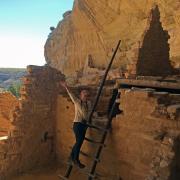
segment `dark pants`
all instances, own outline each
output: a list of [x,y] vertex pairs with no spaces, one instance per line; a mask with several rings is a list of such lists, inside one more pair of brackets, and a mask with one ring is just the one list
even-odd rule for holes
[[80,150],[84,140],[87,128],[87,125],[80,122],[74,122],[73,126],[73,130],[75,135],[76,141],[72,149],[71,156],[71,158],[74,162],[74,160],[77,161],[75,160],[79,161],[79,156]]

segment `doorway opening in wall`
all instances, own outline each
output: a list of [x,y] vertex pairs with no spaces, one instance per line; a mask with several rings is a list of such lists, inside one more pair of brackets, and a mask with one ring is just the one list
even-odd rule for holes
[[137,75],[150,76],[166,76],[172,74],[172,68],[169,57],[169,52],[170,48],[168,42],[168,41],[170,37],[167,31],[163,29],[162,22],[161,24],[160,17],[160,13],[159,8],[160,7],[156,6],[152,9],[148,29],[145,33],[144,37],[143,38],[142,45],[139,51],[138,60],[136,70],[137,68]]
[[120,92],[119,94],[118,89],[113,89],[112,95],[109,101],[108,108],[107,113],[108,111],[108,118],[115,118],[116,116],[117,115],[123,112],[119,107],[120,105],[120,101],[119,103],[120,97]]
[[179,136],[176,141],[175,144],[174,148],[175,156],[174,160],[172,164],[172,171],[170,179],[175,180],[180,179],[180,136]]

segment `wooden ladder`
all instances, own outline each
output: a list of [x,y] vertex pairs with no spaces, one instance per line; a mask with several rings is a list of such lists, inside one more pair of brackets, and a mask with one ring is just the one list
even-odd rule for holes
[[[99,131],[101,134],[102,132],[101,136],[100,141],[93,140],[86,137],[85,140],[98,146],[94,157],[81,151],[80,154],[93,159],[92,167],[88,171],[86,170],[80,169],[83,173],[87,174],[88,178],[88,180],[96,179],[100,177],[100,175],[95,172],[97,164],[100,162],[100,156],[102,151],[105,146],[105,141],[108,133],[111,126],[112,120],[112,115],[116,104],[116,100],[114,102],[111,109],[109,116],[108,116],[106,125],[103,127],[95,125],[92,122],[93,113],[94,113],[100,98],[101,93],[106,80],[107,76],[112,64],[115,57],[118,49],[120,45],[121,41],[119,41],[114,52],[109,64],[106,70],[105,74],[103,78],[94,103],[93,107],[89,116],[87,126],[93,130]],[[60,175],[58,175],[59,178],[65,180],[69,179],[70,176],[74,165],[71,163],[69,163],[65,174],[64,176]],[[119,92],[116,97],[116,99],[119,97]]]

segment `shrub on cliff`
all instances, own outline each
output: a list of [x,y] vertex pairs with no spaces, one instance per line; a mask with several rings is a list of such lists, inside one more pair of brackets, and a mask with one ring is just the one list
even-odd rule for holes
[[19,97],[20,97],[20,93],[21,83],[14,83],[14,84],[10,86],[7,90],[13,94],[14,96]]

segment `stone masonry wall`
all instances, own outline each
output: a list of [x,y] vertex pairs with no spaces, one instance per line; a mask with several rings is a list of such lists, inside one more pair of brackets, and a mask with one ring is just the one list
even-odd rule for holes
[[180,127],[179,121],[180,115],[180,94],[170,94],[166,93],[142,91],[143,90],[122,90],[121,95],[120,106],[124,113],[118,118],[117,117],[118,123],[114,128],[118,131],[117,135],[119,139],[118,150],[118,157],[120,165],[119,170],[122,174],[121,173],[122,178],[127,180],[132,179],[137,179],[139,180],[147,178],[148,179],[161,179],[172,180],[179,179],[179,174],[176,173],[180,170],[179,161],[179,154],[176,143],[177,145],[179,143]]
[[[123,110],[123,114],[117,116],[113,119],[112,128],[108,136],[106,143],[107,147],[103,151],[100,162],[97,167],[97,172],[101,174],[103,178],[108,180],[110,179],[139,180],[151,179],[158,180],[158,178],[162,180],[175,180],[179,178],[178,173],[180,169],[179,156],[180,158],[179,150],[179,145],[180,126],[179,122],[180,114],[180,94],[161,93],[153,91],[135,89],[133,90],[121,90],[120,107],[121,110]],[[70,147],[74,143],[74,139],[72,130],[73,108],[73,104],[64,96],[58,96],[57,116],[58,118],[56,123],[57,127],[56,131],[57,145],[56,149],[59,160],[62,163],[66,162],[70,152]],[[95,151],[95,147],[85,142],[83,145],[82,151],[93,155]],[[89,138],[98,140],[100,133],[96,133],[92,130],[88,130],[87,135]],[[91,165],[92,159],[84,158],[81,154],[80,159],[87,164]],[[102,101],[100,105],[104,105]]]
[[7,135],[8,131],[8,129],[10,129],[12,125],[10,120],[11,114],[11,113],[14,109],[17,104],[18,106],[18,102],[17,98],[10,93],[8,92],[2,92],[4,93],[0,93],[0,137],[3,136]]
[[19,106],[15,110],[13,114],[12,120],[11,120],[14,126],[9,133],[8,139],[1,142],[0,147],[0,180],[4,180],[12,176],[11,175],[24,172],[33,168],[46,165],[50,163],[54,160],[55,156],[54,146],[55,112],[56,101],[57,91],[57,86],[56,82],[65,77],[51,67],[45,66],[41,67],[35,66],[30,66],[27,68],[28,74],[23,79],[23,86],[21,90],[21,97],[19,102]]
[[[97,172],[101,174],[107,180],[111,179],[138,180],[150,179],[159,180],[174,180],[179,179],[180,165],[180,156],[179,152],[180,146],[180,95],[164,92],[158,92],[148,89],[139,89],[123,89],[119,90],[121,94],[120,99],[117,100],[123,113],[117,116],[113,119],[112,128],[108,136],[106,143],[107,147],[104,150],[101,157],[101,161],[98,165]],[[68,96],[62,90],[57,88],[57,82],[65,78],[60,72],[48,66],[39,67],[37,66],[29,66],[27,76],[23,78],[24,85],[21,90],[21,97],[18,105],[14,111],[11,119],[13,126],[9,131],[8,139],[1,141],[0,146],[0,180],[7,179],[15,174],[26,172],[32,168],[41,167],[58,161],[61,165],[66,162],[70,152],[70,147],[74,142],[74,136],[72,130],[72,123],[74,116],[74,107]],[[96,116],[93,121],[103,126],[106,122],[107,109],[114,87],[107,84],[104,89],[99,105],[96,111]],[[83,151],[93,156],[96,150],[97,146],[86,142],[83,145]],[[98,141],[100,137],[100,132],[88,129],[87,137]],[[97,90],[96,85],[89,88],[93,101]],[[92,159],[81,156],[82,161],[89,165],[92,163]],[[70,89],[78,95],[79,87],[74,87]]]

